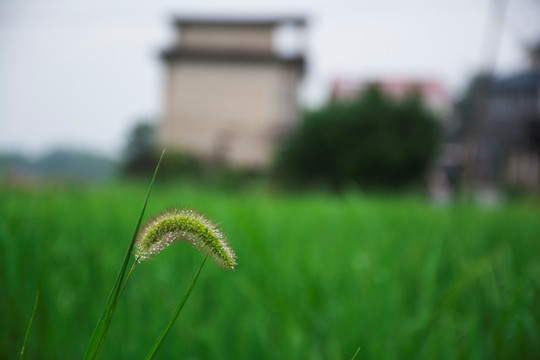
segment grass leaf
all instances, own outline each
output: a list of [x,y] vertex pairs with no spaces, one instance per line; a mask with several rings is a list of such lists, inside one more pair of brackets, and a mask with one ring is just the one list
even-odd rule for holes
[[355,359],[359,352],[361,348],[362,347],[358,347],[357,351],[356,351],[351,360],[355,360]]
[[24,359],[25,352],[32,324],[34,316],[36,311],[37,305],[38,304],[39,292],[36,292],[36,295],[35,302],[31,318],[30,319],[26,333],[21,351],[20,356],[20,360]]
[[191,293],[197,281],[203,267],[208,257],[208,254],[203,261],[192,282],[190,286],[174,312],[165,328],[160,335],[154,344],[152,348],[148,354],[145,359],[148,360],[154,359],[154,358],[161,346],[166,336],[179,315]]
[[94,359],[100,358],[99,357],[103,347],[106,336],[110,327],[112,316],[116,307],[126,271],[143,217],[152,188],[161,162],[165,152],[165,150],[163,150],[153,175],[141,212],[138,219],[136,227],[129,246],[126,252],[125,257],[110,294],[107,304],[94,330],[85,356],[85,360]]

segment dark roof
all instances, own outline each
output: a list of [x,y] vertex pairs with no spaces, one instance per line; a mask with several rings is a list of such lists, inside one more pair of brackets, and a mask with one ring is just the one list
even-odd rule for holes
[[270,27],[282,25],[306,26],[306,17],[302,16],[296,16],[292,15],[288,16],[268,16],[264,17],[246,16],[217,16],[207,15],[203,16],[189,15],[179,15],[174,18],[174,23],[176,26],[195,25],[224,26],[253,26]]
[[305,60],[304,56],[300,55],[289,57],[285,57],[270,53],[261,53],[237,50],[233,51],[205,50],[199,50],[174,47],[165,50],[161,52],[160,57],[167,62],[174,62],[190,60],[205,62],[218,62],[241,63],[252,63],[267,64],[271,63],[286,64],[298,67],[302,73],[305,67]]
[[165,61],[188,60],[203,60],[251,62],[262,62],[264,63],[273,62],[294,63],[303,64],[305,60],[302,55],[287,57],[277,55],[272,53],[236,50],[225,51],[221,50],[188,49],[180,47],[172,47],[161,52],[160,57]]
[[507,91],[505,90],[514,91],[537,91],[540,87],[540,70],[536,70],[532,71],[526,71],[517,73],[513,75],[500,78],[495,80],[494,85],[496,90]]

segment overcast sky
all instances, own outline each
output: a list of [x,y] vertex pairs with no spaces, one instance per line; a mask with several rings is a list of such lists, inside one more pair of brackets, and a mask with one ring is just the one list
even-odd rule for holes
[[[331,81],[337,77],[357,79],[379,77],[427,77],[441,80],[453,94],[458,94],[470,76],[485,64],[485,38],[493,18],[492,0],[395,0],[319,1],[281,0],[252,2],[222,1],[175,2],[171,1],[22,1],[0,0],[0,152],[14,151],[29,155],[37,155],[56,147],[84,149],[111,156],[117,156],[125,144],[126,135],[138,119],[159,117],[162,112],[163,67],[157,56],[159,51],[172,41],[174,34],[171,21],[174,14],[186,13],[193,14],[217,13],[240,14],[306,14],[309,20],[307,39],[308,71],[300,93],[304,106],[316,106],[326,99]],[[513,0],[509,2],[497,67],[499,73],[507,73],[525,68],[526,60],[523,50],[525,44],[540,40],[540,1]]]

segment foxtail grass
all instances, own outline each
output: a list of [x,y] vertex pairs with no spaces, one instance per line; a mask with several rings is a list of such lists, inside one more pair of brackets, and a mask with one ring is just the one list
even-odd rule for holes
[[134,251],[137,262],[140,262],[160,252],[166,248],[172,243],[179,240],[185,239],[196,248],[212,256],[216,263],[227,269],[232,270],[236,264],[236,257],[225,236],[215,223],[209,218],[190,209],[173,209],[162,214],[148,222],[146,226],[140,234],[135,245]]
[[[224,234],[213,220],[191,209],[175,209],[167,211],[151,219],[145,226],[142,231],[139,231],[149,197],[160,165],[164,155],[165,149],[162,153],[153,175],[134,233],[106,305],[93,333],[85,356],[85,360],[98,359],[102,351],[115,309],[137,264],[158,254],[176,241],[185,240],[206,255],[188,289],[176,308],[166,326],[157,339],[145,359],[153,359],[183,308],[192,291],[209,256],[213,258],[216,263],[226,269],[231,270],[237,265],[235,253],[229,244]],[[126,273],[132,254],[135,259],[126,277]]]
[[130,275],[137,264],[159,253],[175,242],[181,240],[186,240],[199,250],[207,254],[188,289],[176,308],[166,326],[157,339],[146,357],[147,360],[154,359],[163,342],[183,308],[192,291],[209,256],[213,258],[216,263],[226,269],[232,270],[236,265],[236,256],[223,233],[211,219],[190,209],[175,209],[166,212],[150,220],[138,237],[134,248],[135,262],[130,273]]

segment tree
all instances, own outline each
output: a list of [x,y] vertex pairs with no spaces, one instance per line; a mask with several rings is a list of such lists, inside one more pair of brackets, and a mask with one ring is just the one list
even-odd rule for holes
[[[144,121],[136,124],[130,132],[124,155],[123,168],[123,172],[128,175],[152,174],[159,159],[162,148],[159,147],[156,136],[156,129],[155,125],[149,122]],[[200,178],[205,172],[204,164],[193,156],[185,152],[173,149],[167,149],[167,154],[164,158],[160,166],[160,173],[162,177],[169,177],[182,176],[187,177]]]
[[286,142],[277,160],[276,171],[278,177],[290,183],[305,185],[322,184],[337,189],[352,182],[364,187],[395,187],[405,185],[420,179],[433,156],[438,142],[438,127],[435,117],[425,109],[418,95],[412,95],[399,102],[386,98],[377,88],[370,88],[354,101],[345,103],[331,102],[319,109],[305,114],[303,123]]
[[149,122],[144,121],[136,124],[129,134],[128,141],[124,152],[123,171],[128,174],[138,174],[150,172],[154,169],[159,155],[157,150],[155,132],[155,126]]

